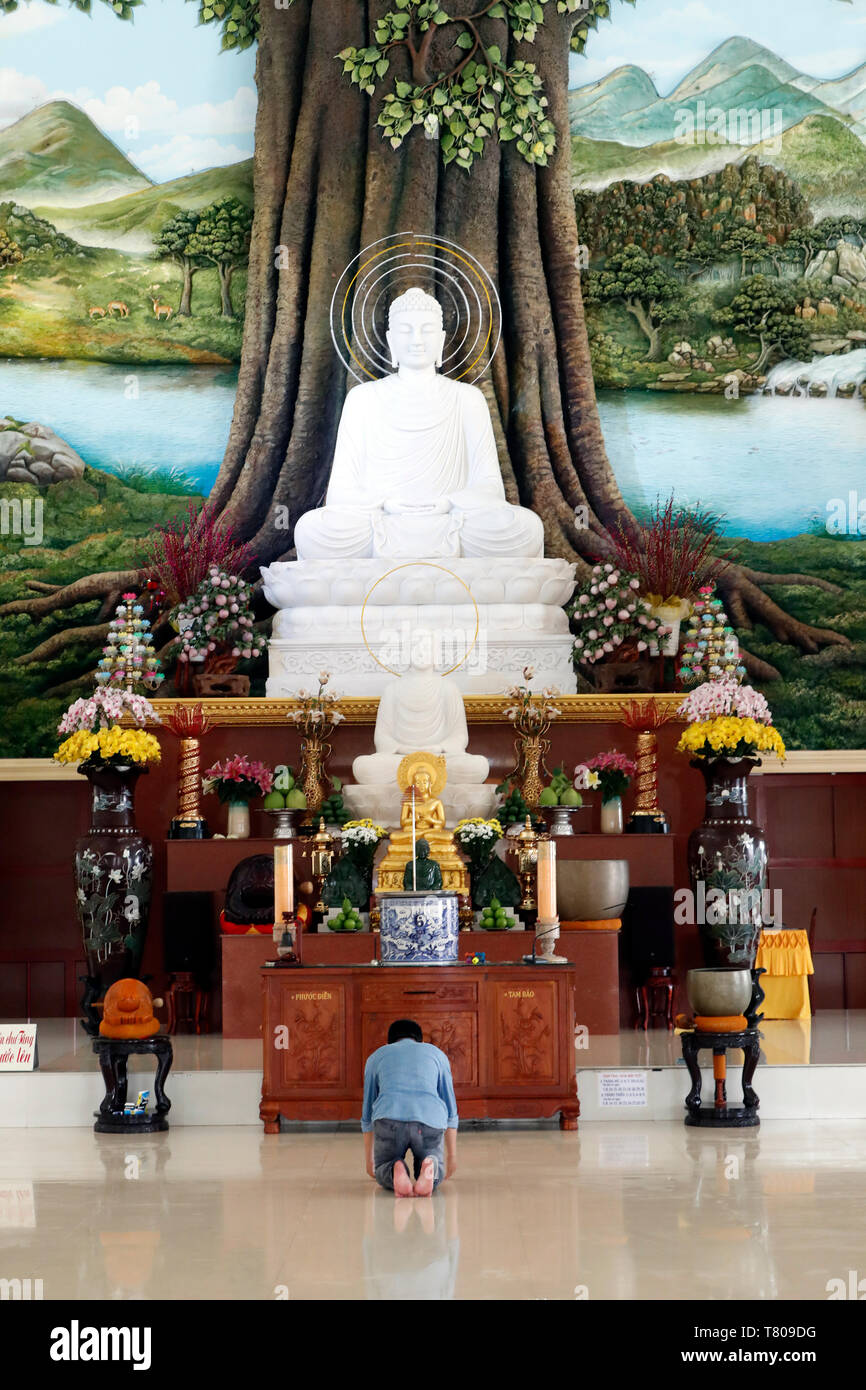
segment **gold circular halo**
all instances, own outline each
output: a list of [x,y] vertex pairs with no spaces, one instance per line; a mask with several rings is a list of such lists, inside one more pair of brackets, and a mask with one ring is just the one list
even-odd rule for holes
[[447,768],[445,759],[439,755],[424,751],[417,751],[404,756],[398,767],[396,780],[402,791],[407,792],[414,783],[416,775],[423,768],[431,774],[431,794],[438,797],[444,788],[447,780]]
[[332,343],[349,374],[359,381],[389,375],[388,356],[376,318],[381,315],[381,285],[390,279],[392,289],[410,284],[420,277],[432,277],[451,301],[458,321],[446,342],[446,361],[442,375],[476,383],[489,368],[502,337],[502,305],[496,285],[489,271],[466,247],[434,233],[407,231],[383,236],[360,250],[344,268],[333,291],[329,315]]
[[362,638],[369,653],[377,664],[394,676],[401,677],[403,673],[395,670],[380,660],[373,651],[367,639],[364,622],[366,608],[376,587],[391,575],[405,569],[422,566],[436,569],[447,574],[458,582],[467,592],[475,610],[475,629],[470,646],[460,661],[440,674],[446,676],[458,669],[468,658],[477,642],[480,626],[480,615],[478,605],[468,585],[461,577],[446,567],[429,561],[412,561],[397,566],[388,571],[377,579],[365,597],[362,607],[360,620]]

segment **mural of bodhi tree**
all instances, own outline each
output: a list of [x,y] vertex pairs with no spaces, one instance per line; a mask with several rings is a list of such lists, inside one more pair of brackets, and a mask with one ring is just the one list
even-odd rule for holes
[[[260,564],[291,555],[291,525],[324,496],[347,379],[330,337],[329,312],[333,285],[361,248],[406,228],[437,234],[468,249],[495,277],[503,302],[503,341],[485,381],[508,499],[534,509],[544,521],[546,553],[578,560],[579,571],[607,552],[617,531],[638,535],[606,452],[595,391],[581,284],[579,235],[573,195],[568,103],[570,54],[584,52],[600,20],[617,17],[605,0],[284,0],[282,7],[243,0],[230,4],[201,0],[200,20],[220,28],[225,49],[258,45],[254,201],[243,345],[233,422],[222,464],[205,512],[249,544]],[[780,674],[773,664],[748,651],[748,630],[757,625],[805,655],[850,645],[847,635],[797,617],[785,598],[785,588],[835,589],[823,576],[771,572],[730,561],[718,580],[729,614],[744,638],[744,659],[752,677],[766,683]],[[117,592],[148,577],[144,570],[89,574],[71,585],[4,604],[0,613],[39,617],[90,601],[95,626],[104,620]],[[119,20],[130,19],[139,0],[112,3]],[[15,0],[0,0],[0,11],[16,9]]]

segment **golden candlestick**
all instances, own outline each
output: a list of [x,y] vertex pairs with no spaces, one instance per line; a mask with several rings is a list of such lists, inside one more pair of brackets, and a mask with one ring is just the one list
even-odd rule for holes
[[207,822],[200,812],[201,780],[201,760],[200,737],[209,731],[210,726],[200,704],[188,710],[178,706],[164,723],[179,738],[177,781],[177,809],[169,829],[169,839],[202,839],[208,836]]
[[333,856],[334,840],[325,827],[324,819],[320,818],[318,830],[312,840],[311,867],[314,888],[315,904],[312,911],[324,917],[326,908],[322,900],[323,885],[333,865]]
[[521,914],[533,913],[537,910],[534,891],[537,866],[538,844],[538,836],[532,827],[531,818],[527,815],[525,825],[514,839],[514,852],[517,858],[518,874],[521,883],[522,897],[520,909]]

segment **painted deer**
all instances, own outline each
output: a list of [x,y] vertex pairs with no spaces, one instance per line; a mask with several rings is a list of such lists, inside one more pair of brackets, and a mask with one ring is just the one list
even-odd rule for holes
[[95,306],[89,309],[89,316],[91,319],[98,318],[104,318],[106,315],[106,311],[103,307]]
[[155,317],[158,321],[164,316],[167,320],[171,316],[173,311],[171,306],[165,303],[161,303],[158,298],[151,296]]
[[113,301],[108,304],[107,309],[108,314],[112,316],[116,310],[121,318],[126,318],[129,314],[128,306],[124,303],[120,301]]

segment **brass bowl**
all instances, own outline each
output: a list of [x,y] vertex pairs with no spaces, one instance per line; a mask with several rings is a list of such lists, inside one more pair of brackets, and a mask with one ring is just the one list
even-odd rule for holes
[[558,915],[562,921],[582,921],[619,918],[624,911],[629,890],[629,860],[573,860],[558,858],[556,870]]
[[705,967],[688,970],[686,980],[686,990],[688,999],[694,1014],[704,1018],[727,1017],[734,1015],[745,1015],[752,997],[752,977],[749,969],[738,967]]

